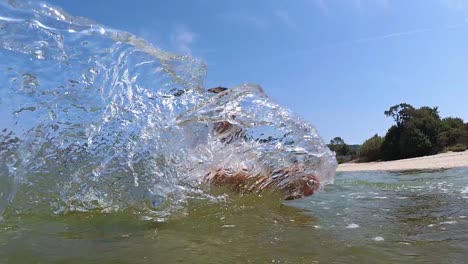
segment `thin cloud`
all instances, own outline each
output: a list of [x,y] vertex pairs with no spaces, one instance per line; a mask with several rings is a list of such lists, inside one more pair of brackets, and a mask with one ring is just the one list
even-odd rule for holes
[[192,54],[192,46],[195,41],[199,38],[198,34],[189,30],[188,30],[186,26],[179,26],[176,30],[171,42],[175,47],[178,52],[181,52],[187,54]]
[[363,43],[373,41],[388,39],[414,35],[420,33],[428,32],[436,30],[435,28],[423,28],[425,29],[420,29],[408,31],[397,32],[384,35],[373,36],[364,38],[356,39],[349,42],[350,43]]
[[348,42],[349,44],[356,43],[363,43],[373,41],[402,37],[406,36],[410,36],[422,33],[436,31],[443,29],[450,29],[462,27],[466,27],[468,23],[459,23],[461,24],[446,25],[448,26],[441,27],[425,28],[406,31],[397,32],[383,35],[380,35],[363,38],[353,40]]
[[468,28],[468,21],[464,21],[466,22],[457,24],[447,25],[439,27],[425,28],[418,29],[405,31],[396,32],[387,34],[371,36],[369,37],[359,38],[341,42],[333,43],[311,49],[288,53],[288,55],[297,55],[331,48],[344,47],[370,42],[399,38],[407,37],[419,34],[444,30],[450,30],[455,29]]

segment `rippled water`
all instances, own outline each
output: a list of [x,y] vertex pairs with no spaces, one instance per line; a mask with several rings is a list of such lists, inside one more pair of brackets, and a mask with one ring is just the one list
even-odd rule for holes
[[117,214],[78,213],[59,216],[39,215],[15,216],[0,224],[0,263],[465,263],[468,256],[468,169],[446,170],[448,171],[400,173],[338,173],[335,185],[328,186],[325,191],[311,197],[282,204],[278,197],[236,196],[231,200],[221,203],[190,203],[188,215],[160,223],[138,219],[134,214]]
[[[72,17],[62,10],[43,2],[13,1],[0,1],[0,116],[0,216],[5,209],[21,214],[49,212],[49,214],[80,211],[116,212],[130,210],[147,217],[164,218],[185,209],[187,200],[196,198],[208,201],[223,200],[224,196],[213,196],[209,191],[209,173],[220,170],[227,171],[224,176],[234,175],[240,171],[254,178],[258,175],[266,175],[273,188],[283,190],[286,196],[299,196],[305,193],[298,183],[311,175],[317,176],[323,186],[334,181],[336,162],[334,156],[311,125],[271,100],[258,85],[241,85],[220,93],[208,92],[203,85],[206,70],[204,64],[196,58],[166,52],[129,33],[105,27],[83,18]],[[245,186],[244,190],[261,191],[265,188]],[[262,183],[253,178],[249,183],[253,185]],[[295,173],[282,173],[292,169]]]

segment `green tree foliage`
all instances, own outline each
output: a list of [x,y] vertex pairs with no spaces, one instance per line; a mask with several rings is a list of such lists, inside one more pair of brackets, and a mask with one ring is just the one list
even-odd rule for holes
[[[365,141],[358,151],[358,156],[360,161],[391,160],[416,157],[439,153],[446,150],[451,151],[463,151],[468,149],[468,123],[466,123],[460,118],[449,117],[441,119],[438,108],[425,106],[418,108],[406,103],[402,103],[393,106],[383,112],[387,117],[391,117],[396,122],[388,130],[384,137],[377,136],[377,134]],[[330,148],[337,153],[338,160],[343,159],[343,155],[350,155],[349,146],[346,145],[343,139],[337,137],[330,141]]]
[[341,137],[335,137],[335,138],[331,140],[329,146],[331,150],[335,152],[337,156],[343,156],[348,155],[348,153],[350,150],[349,146],[347,145]]
[[449,151],[457,152],[461,152],[467,150],[468,148],[466,145],[459,144],[455,144],[457,145],[454,145],[448,148]]
[[421,107],[421,108],[414,110],[411,115],[406,125],[406,130],[417,130],[425,136],[432,146],[434,152],[437,152],[437,141],[439,133],[441,128],[442,122],[440,117],[439,112],[437,107],[432,108],[428,107]]
[[384,141],[381,148],[382,154],[382,159],[386,160],[390,160],[397,159],[400,157],[400,146],[399,144],[402,132],[402,129],[394,125],[389,128],[389,129],[385,136]]
[[329,145],[328,145],[331,150],[335,152],[338,163],[341,163],[350,161],[354,159],[356,159],[357,151],[358,150],[360,146],[358,145],[350,145],[346,144],[344,140],[340,137],[335,137],[335,138],[331,140]]
[[402,132],[401,137],[399,144],[399,154],[400,154],[398,158],[409,158],[427,155],[433,153],[433,145],[428,135],[421,130],[416,127],[417,126],[412,126],[408,125]]
[[403,126],[405,122],[409,119],[413,111],[415,110],[414,107],[406,103],[400,103],[402,104],[392,106],[389,110],[385,111],[384,113],[387,117],[391,117],[395,120],[397,128]]
[[388,110],[383,113],[387,116],[391,117],[395,120],[396,124],[390,128],[385,137],[382,148],[383,159],[388,160],[416,157],[438,152],[438,137],[441,126],[441,121],[437,107],[422,107],[417,109],[407,103],[403,103],[398,105],[393,106]]
[[468,145],[468,125],[464,123],[462,119],[458,118],[441,118],[437,107],[430,107],[424,106],[420,108],[416,108],[406,103],[402,103],[391,107],[383,113],[388,117],[392,117],[396,123],[387,132],[381,146],[381,151],[382,159],[386,160],[390,160],[415,157],[437,153],[451,146],[458,145]]
[[457,145],[468,145],[468,130],[466,125],[461,118],[454,118],[450,117],[448,118],[443,118],[440,132],[438,136],[438,143],[441,148],[446,148]]
[[343,145],[345,144],[344,140],[340,137],[335,137],[334,139],[330,140],[330,145],[334,146],[339,145]]
[[464,132],[465,130],[465,139],[464,139],[466,143],[466,144],[468,148],[468,122],[466,124],[465,122],[464,128],[465,126]]
[[363,161],[368,161],[366,162],[380,160],[382,157],[382,150],[381,152],[382,145],[383,141],[384,143],[384,138],[380,137],[377,134],[365,141],[359,150],[358,155],[360,160]]

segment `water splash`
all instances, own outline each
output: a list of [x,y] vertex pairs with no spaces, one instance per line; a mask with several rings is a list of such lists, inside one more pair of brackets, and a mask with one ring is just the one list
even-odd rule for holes
[[[4,128],[0,133],[0,215],[9,204],[19,213],[46,207],[56,212],[97,210],[108,211],[132,209],[160,216],[182,206],[188,197],[209,197],[204,181],[208,172],[221,168],[226,171],[242,171],[251,175],[269,174],[279,189],[290,185],[306,175],[317,175],[322,185],[333,182],[336,163],[333,153],[328,149],[311,125],[275,103],[257,85],[243,85],[218,93],[207,92],[203,85],[206,69],[200,60],[163,51],[129,33],[105,27],[83,18],[72,17],[62,10],[43,2],[10,1],[0,2],[0,59],[3,63],[0,73],[0,127]],[[293,172],[280,177],[274,172],[284,172],[286,168],[295,168]]]

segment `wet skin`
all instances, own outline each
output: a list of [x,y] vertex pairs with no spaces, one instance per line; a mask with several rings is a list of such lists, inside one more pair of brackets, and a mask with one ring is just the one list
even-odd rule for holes
[[[283,198],[287,200],[296,199],[313,195],[320,185],[319,181],[316,175],[310,174],[301,175],[305,166],[294,165],[293,166],[274,171],[266,169],[259,173],[253,174],[245,169],[236,170],[219,168],[209,172],[205,177],[205,181],[212,185],[219,186],[227,186],[240,193],[252,193],[250,192],[260,193],[267,190],[276,189],[280,190],[283,194]],[[242,128],[227,121],[222,121],[214,124],[213,133],[218,136],[219,140],[227,144],[237,140],[243,140],[245,134]],[[216,87],[207,90],[207,92],[219,94],[229,89],[223,87]],[[295,179],[286,184],[280,183],[286,178]],[[232,116],[233,120],[237,117]]]
[[[239,193],[261,193],[270,190],[278,190],[282,193],[285,200],[291,200],[305,197],[313,195],[320,185],[318,178],[314,175],[308,174],[286,184],[282,184],[281,181],[289,177],[296,178],[300,171],[293,167],[291,167],[272,172],[263,172],[256,174],[252,174],[245,170],[241,170],[233,172],[229,170],[221,168],[210,172],[205,176],[205,181],[214,186],[226,186]],[[282,177],[273,177],[279,175]]]

